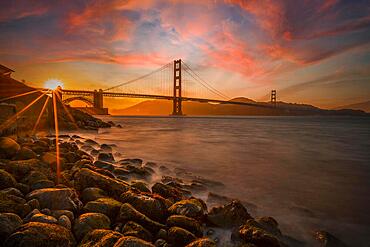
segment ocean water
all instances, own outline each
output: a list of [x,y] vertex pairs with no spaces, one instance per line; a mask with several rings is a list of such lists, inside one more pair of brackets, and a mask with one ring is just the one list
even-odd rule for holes
[[127,158],[141,158],[147,161],[153,161],[184,173],[188,172],[215,181],[222,182],[225,186],[215,186],[212,191],[219,194],[238,199],[256,205],[252,211],[254,216],[272,216],[277,219],[283,233],[312,245],[312,231],[319,229],[327,230],[351,246],[369,246],[370,240],[370,118],[352,117],[188,117],[182,118],[160,117],[129,117],[107,116],[102,118],[107,121],[111,120],[122,125],[123,128],[101,129],[98,133],[92,132],[82,134],[103,143],[118,145],[115,149]]

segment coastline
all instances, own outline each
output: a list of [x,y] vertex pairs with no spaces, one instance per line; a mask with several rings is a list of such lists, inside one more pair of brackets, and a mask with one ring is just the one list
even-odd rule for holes
[[[303,246],[304,243],[282,234],[277,221],[271,217],[252,218],[253,205],[244,206],[241,202],[210,192],[208,196],[207,204],[201,199],[192,196],[209,185],[222,187],[222,183],[199,177],[190,182],[172,176],[169,167],[151,162],[144,162],[140,159],[119,159],[120,154],[114,152],[115,145],[101,143],[78,136],[60,135],[62,176],[60,185],[55,185],[55,150],[54,137],[36,139],[32,138],[19,139],[17,144],[8,139],[4,140],[14,148],[5,152],[4,145],[1,145],[2,151],[10,155],[1,161],[2,176],[7,177],[10,182],[1,188],[2,203],[11,204],[15,207],[1,208],[2,216],[15,227],[5,233],[7,238],[3,246],[17,246],[21,243],[31,246],[46,237],[53,241],[67,244],[62,246],[75,246],[77,242],[90,246],[107,241],[115,242],[116,246],[126,246],[125,243],[135,243],[139,246],[160,246],[217,246],[242,246],[246,244],[250,246]],[[318,240],[341,246],[346,246],[328,232],[318,231],[315,236]],[[60,232],[59,226],[63,227],[64,234],[55,239],[51,236],[54,230]],[[27,232],[39,231],[41,229],[49,229],[41,235],[28,236]],[[184,169],[178,173],[187,173]],[[3,214],[8,210],[10,214]]]

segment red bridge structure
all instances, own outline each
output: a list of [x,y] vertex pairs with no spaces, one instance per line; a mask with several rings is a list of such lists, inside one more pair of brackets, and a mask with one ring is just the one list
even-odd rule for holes
[[[167,64],[156,70],[132,80],[127,81],[106,89],[90,90],[76,90],[60,89],[62,99],[64,103],[68,104],[76,100],[85,102],[99,114],[108,114],[108,109],[103,107],[104,97],[117,97],[142,98],[168,100],[173,101],[173,106],[172,115],[179,116],[183,115],[182,102],[187,101],[192,101],[204,103],[216,103],[225,104],[244,105],[269,108],[275,107],[275,104],[268,105],[249,102],[244,102],[230,101],[230,98],[212,86],[191,69],[185,62],[180,59]],[[210,99],[209,95],[215,96]]]

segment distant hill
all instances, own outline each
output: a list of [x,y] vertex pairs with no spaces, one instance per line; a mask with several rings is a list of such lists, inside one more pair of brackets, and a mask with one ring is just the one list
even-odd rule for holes
[[[266,108],[251,106],[239,105],[190,102],[183,102],[183,112],[187,115],[244,115],[252,115],[256,116],[260,115],[272,115],[270,116],[279,115],[367,115],[364,111],[345,110],[327,110],[318,108],[311,105],[301,104],[296,104],[281,102],[277,102],[277,108]],[[168,100],[148,100],[124,109],[111,109],[111,114],[116,115],[169,115],[172,111],[172,101]],[[230,100],[236,102],[245,102],[259,104],[263,106],[271,106],[271,104],[266,102],[257,102],[247,98],[240,97]]]
[[368,101],[352,104],[346,105],[338,107],[334,108],[338,110],[341,109],[347,109],[360,110],[370,113],[370,100]]

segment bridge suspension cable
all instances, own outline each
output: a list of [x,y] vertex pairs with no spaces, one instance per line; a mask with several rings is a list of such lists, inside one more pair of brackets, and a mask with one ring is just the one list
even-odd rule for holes
[[122,86],[128,85],[133,83],[151,76],[166,69],[168,69],[169,66],[172,66],[172,63],[167,63],[169,64],[164,65],[158,69],[155,70],[149,73],[134,79],[124,82],[109,88],[103,90],[104,92],[113,90]]
[[199,83],[204,87],[213,93],[224,99],[230,99],[230,97],[229,97],[223,93],[213,87],[203,79],[196,73],[191,69],[189,65],[187,65],[183,60],[182,63],[183,64],[185,68],[184,71],[190,75],[195,81]]

